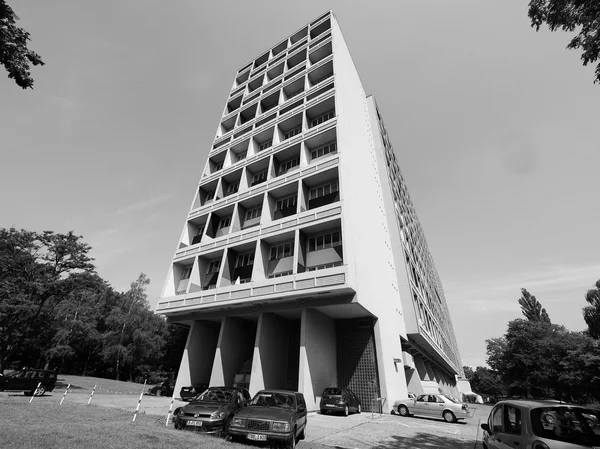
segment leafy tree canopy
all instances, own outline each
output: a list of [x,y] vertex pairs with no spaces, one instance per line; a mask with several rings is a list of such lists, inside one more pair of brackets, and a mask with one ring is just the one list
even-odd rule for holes
[[588,331],[589,335],[596,339],[600,339],[600,279],[595,284],[595,288],[587,291],[585,299],[591,305],[583,308],[583,315],[587,325],[588,325]]
[[545,309],[541,306],[540,302],[525,289],[524,288],[521,290],[522,294],[518,301],[521,307],[522,312],[525,317],[530,321],[541,321],[549,323],[551,322],[549,317]]
[[[600,2],[596,0],[530,0],[528,14],[532,25],[538,32],[542,25],[546,24],[551,31],[561,30],[572,32],[578,30],[578,34],[571,40],[567,47],[569,49],[582,50],[581,59],[585,67],[589,63],[594,63],[600,58]],[[596,67],[595,72],[594,83],[600,83],[600,62]]]

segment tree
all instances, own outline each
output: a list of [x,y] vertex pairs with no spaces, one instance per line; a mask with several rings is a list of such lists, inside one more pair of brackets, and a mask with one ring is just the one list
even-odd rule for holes
[[[573,38],[567,46],[568,49],[582,49],[581,59],[584,66],[597,61],[600,56],[600,2],[596,0],[530,0],[528,13],[532,27],[539,31],[540,27],[545,23],[551,31],[561,30],[572,32],[578,30],[578,34]],[[594,83],[600,83],[600,63],[596,65]]]
[[499,396],[501,397],[506,395],[506,388],[500,376],[497,372],[486,367],[478,366],[473,373],[470,383],[472,391],[482,395]]
[[33,80],[30,73],[30,63],[35,66],[44,64],[40,56],[27,48],[27,41],[30,41],[29,33],[21,28],[17,27],[15,23],[18,18],[10,6],[4,0],[0,0],[0,63],[7,69],[9,78],[14,79],[17,85],[24,89],[29,88],[33,88]]
[[470,381],[473,378],[474,374],[472,367],[465,365],[463,368],[464,374],[466,379]]
[[595,288],[587,291],[585,298],[590,305],[583,308],[583,315],[587,325],[588,325],[588,332],[590,336],[596,339],[600,339],[600,279],[595,284]]
[[29,349],[41,355],[40,341],[43,345],[45,333],[53,322],[53,309],[73,292],[89,283],[94,272],[93,259],[87,255],[91,247],[81,241],[81,236],[76,236],[72,231],[64,234],[47,231],[40,233],[23,230],[0,228],[0,374],[5,369],[6,363],[14,359],[17,354],[26,354]]
[[522,312],[525,317],[530,321],[541,321],[549,323],[551,322],[546,310],[542,307],[540,302],[525,289],[521,289],[522,295],[518,301],[521,307]]

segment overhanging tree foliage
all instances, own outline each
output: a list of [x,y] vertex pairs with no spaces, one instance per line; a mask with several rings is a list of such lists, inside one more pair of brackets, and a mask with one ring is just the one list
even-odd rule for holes
[[551,322],[546,310],[542,307],[540,302],[525,289],[521,289],[522,295],[518,301],[521,307],[522,312],[525,317],[530,321],[541,321],[549,323]]
[[588,331],[589,335],[596,339],[600,339],[600,279],[595,284],[595,288],[588,290],[585,297],[586,301],[591,305],[583,308],[583,315],[587,325],[588,325]]
[[27,41],[30,41],[29,33],[21,28],[17,27],[15,22],[18,18],[12,9],[4,0],[0,0],[0,64],[4,66],[8,72],[9,78],[14,79],[17,85],[24,89],[33,87],[34,82],[30,72],[30,64],[35,66],[44,64],[40,56],[27,48]]
[[[571,32],[578,31],[577,35],[571,40],[567,47],[569,49],[578,49],[582,50],[581,59],[585,67],[589,63],[594,63],[600,58],[600,2],[596,0],[530,0],[528,14],[532,25],[538,32],[542,25],[546,24],[551,31],[561,30]],[[595,72],[594,83],[600,83],[600,62],[596,67]]]

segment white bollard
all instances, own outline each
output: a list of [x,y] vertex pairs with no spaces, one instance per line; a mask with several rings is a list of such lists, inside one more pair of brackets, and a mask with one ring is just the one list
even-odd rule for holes
[[70,385],[69,383],[64,393],[59,405],[63,405],[62,404],[65,398],[70,387]]
[[90,405],[94,392],[97,387],[97,385],[94,385],[94,387],[92,391],[88,401],[87,404],[88,405]]
[[133,417],[133,421],[131,422],[135,422],[140,405],[144,392],[147,380],[145,379],[143,388],[139,398],[137,406]]
[[173,406],[174,400],[174,392],[172,398],[170,405],[166,420],[166,426],[168,426]]
[[41,386],[41,382],[39,382],[36,388],[36,389],[32,395],[31,399],[30,399],[29,403],[31,403],[33,399],[34,398],[36,393],[40,387]]

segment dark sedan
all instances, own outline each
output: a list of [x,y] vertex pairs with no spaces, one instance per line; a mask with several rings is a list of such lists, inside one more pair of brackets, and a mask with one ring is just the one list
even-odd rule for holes
[[232,419],[229,429],[229,433],[234,440],[246,440],[258,442],[285,444],[288,448],[294,448],[298,440],[304,439],[306,433],[307,411],[305,400],[301,393],[283,390],[264,390],[258,392],[247,407],[240,409]]
[[346,416],[352,411],[360,414],[362,410],[361,401],[351,389],[332,387],[324,389],[320,403],[320,410],[322,414],[329,412],[340,412]]
[[209,388],[184,407],[176,409],[173,416],[174,427],[177,429],[192,429],[210,433],[220,433],[225,437],[228,431],[231,419],[236,411],[242,407],[250,398],[248,390],[243,388],[227,387],[212,387]]

